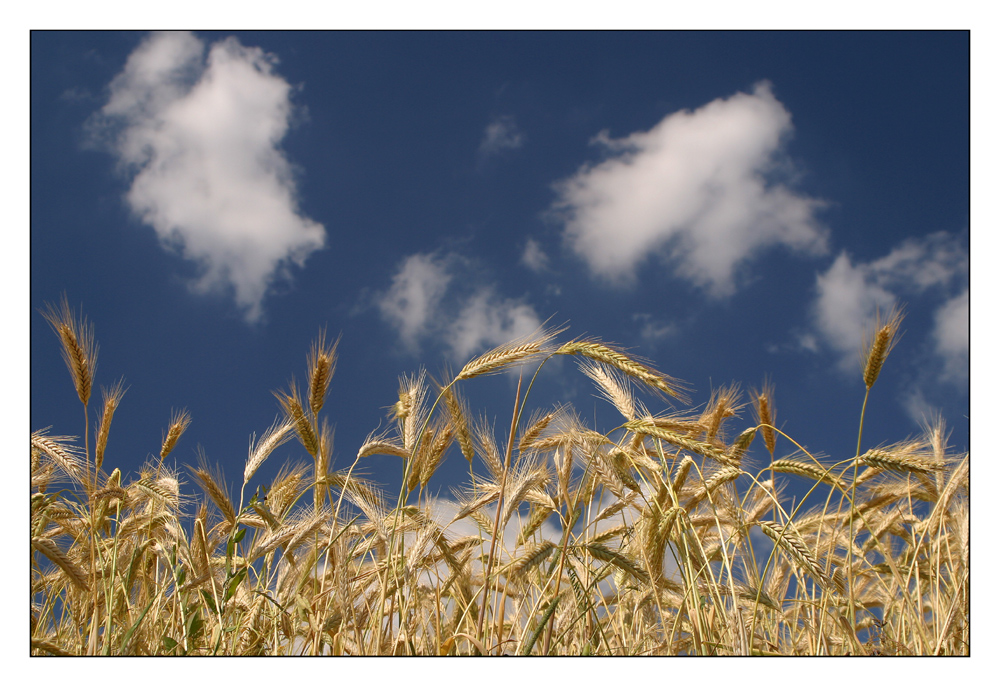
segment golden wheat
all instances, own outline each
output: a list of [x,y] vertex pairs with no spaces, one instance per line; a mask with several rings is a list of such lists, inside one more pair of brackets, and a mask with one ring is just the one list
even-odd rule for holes
[[[650,414],[633,396],[634,381],[676,398],[677,383],[612,347],[590,340],[554,345],[550,330],[475,357],[429,404],[424,372],[402,377],[389,431],[368,435],[349,468],[334,466],[332,421],[321,416],[334,367],[336,343],[327,346],[323,330],[310,351],[304,400],[296,385],[275,393],[284,416],[250,443],[236,501],[219,470],[201,462],[189,470],[206,496],[191,510],[181,474],[163,462],[191,420],[186,411],[174,412],[157,461],[146,463],[135,476],[103,471],[113,415],[122,399],[121,383],[107,390],[90,473],[85,445],[41,431],[31,433],[31,653],[68,655],[537,654],[841,655],[851,653],[962,655],[969,654],[969,455],[951,456],[941,422],[927,424],[923,437],[873,448],[835,465],[804,451],[770,462],[756,476],[739,467],[754,464],[753,440],[759,433],[772,454],[773,391],[767,384],[751,405],[757,423],[727,442],[725,422],[744,422],[736,385],[717,390],[701,413]],[[627,421],[609,433],[588,427],[568,405],[527,412],[528,392],[518,397],[503,452],[487,417],[471,423],[458,389],[465,380],[558,353],[583,357],[580,367]],[[85,374],[92,385],[94,356],[85,351],[85,328],[65,306],[47,315],[68,327],[73,339],[54,325],[79,396]],[[361,473],[360,460],[377,453],[401,456],[400,479],[414,488],[394,502]],[[469,461],[471,480],[446,507],[426,487],[453,451]],[[262,463],[294,434],[311,460],[288,462],[249,499]],[[897,335],[898,318],[879,320],[871,359],[883,362]],[[784,497],[789,478],[808,479],[810,497]],[[774,543],[773,554],[753,535],[755,527]]]

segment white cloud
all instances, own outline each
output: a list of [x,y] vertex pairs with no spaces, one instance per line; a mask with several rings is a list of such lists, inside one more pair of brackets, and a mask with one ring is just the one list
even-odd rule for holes
[[448,329],[449,344],[457,360],[463,361],[489,349],[519,338],[528,336],[540,328],[542,322],[532,307],[522,302],[497,296],[493,287],[483,287],[464,301],[459,315]]
[[962,385],[968,380],[969,370],[969,329],[970,325],[969,304],[969,292],[967,288],[963,293],[949,300],[935,312],[935,327],[933,336],[937,352],[944,361],[943,374],[944,379]]
[[552,211],[565,222],[565,238],[597,276],[623,285],[634,281],[636,269],[652,255],[664,257],[677,274],[717,297],[733,293],[737,268],[767,246],[779,245],[814,254],[826,251],[825,233],[813,216],[821,202],[798,194],[776,180],[780,166],[788,164],[780,154],[782,141],[792,132],[791,116],[763,82],[751,94],[739,93],[725,100],[716,100],[693,112],[683,111],[669,115],[647,132],[636,132],[622,139],[612,139],[603,131],[595,140],[610,156],[597,165],[585,165],[572,177],[555,184],[558,195]]
[[[847,252],[842,252],[827,271],[817,276],[817,297],[813,307],[813,321],[818,339],[841,355],[840,365],[846,370],[857,369],[858,354],[865,340],[865,329],[873,320],[877,308],[884,314],[903,297],[915,297],[932,290],[947,294],[968,270],[968,256],[960,242],[953,236],[940,231],[920,239],[906,239],[883,257],[869,262],[853,263]],[[936,316],[936,328],[932,335],[935,352],[941,359],[946,377],[956,380],[965,372],[968,356],[968,290],[954,297],[938,308]]]
[[420,336],[431,326],[435,325],[439,304],[451,278],[445,260],[428,254],[415,254],[405,259],[397,273],[393,276],[391,288],[378,299],[377,305],[383,317],[396,328],[403,343],[411,349],[416,347]]
[[548,267],[549,261],[548,257],[536,239],[529,238],[526,243],[521,259],[522,263],[534,272],[542,272]]
[[818,297],[814,307],[815,324],[821,337],[825,343],[841,354],[841,366],[845,369],[850,369],[858,363],[857,353],[863,345],[866,327],[872,319],[876,309],[886,314],[896,301],[894,296],[872,280],[870,270],[864,265],[853,265],[847,253],[843,251],[826,272],[817,276]]
[[110,83],[110,100],[87,124],[95,138],[109,145],[133,180],[126,199],[135,214],[154,228],[163,243],[199,265],[200,276],[193,285],[197,292],[231,288],[236,302],[250,321],[259,320],[266,291],[277,277],[287,277],[290,264],[302,265],[309,255],[325,245],[324,226],[299,214],[292,168],[279,146],[287,130],[292,113],[291,86],[273,70],[277,59],[257,48],[247,48],[232,36],[211,46],[205,59],[205,43],[187,32],[152,34],[129,57],[123,71]]
[[376,305],[385,321],[395,329],[404,345],[414,351],[425,341],[443,345],[456,363],[463,364],[470,358],[496,346],[532,333],[542,325],[541,320],[532,306],[522,300],[503,297],[496,292],[496,287],[478,277],[475,265],[455,253],[442,256],[415,254],[405,259],[392,279],[390,288],[376,298]]
[[508,149],[516,149],[522,147],[524,140],[524,136],[519,130],[513,117],[506,115],[495,118],[486,128],[479,149],[480,155],[492,155]]

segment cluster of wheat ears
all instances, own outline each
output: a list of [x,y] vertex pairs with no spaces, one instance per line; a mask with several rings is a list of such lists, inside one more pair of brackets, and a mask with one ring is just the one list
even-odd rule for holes
[[[103,409],[91,441],[87,413],[97,361],[93,327],[63,302],[43,313],[58,336],[84,412],[84,442],[38,430],[31,435],[31,653],[38,655],[592,655],[967,655],[969,651],[969,455],[950,455],[942,422],[928,424],[924,437],[861,451],[861,427],[856,456],[835,462],[809,452],[776,427],[773,389],[766,384],[743,402],[737,386],[718,389],[700,412],[653,414],[636,398],[638,389],[683,401],[682,384],[609,344],[579,339],[559,344],[550,328],[472,359],[450,380],[430,384],[425,373],[402,377],[389,431],[371,435],[347,469],[331,468],[332,428],[322,411],[336,363],[336,344],[319,335],[308,358],[307,385],[275,392],[282,415],[258,440],[252,437],[237,502],[219,470],[202,461],[190,470],[204,497],[182,496],[182,476],[164,462],[191,420],[185,411],[172,416],[159,455],[132,477],[103,466],[110,425],[124,392],[121,383],[103,391]],[[590,429],[566,406],[526,412],[534,376],[518,384],[509,431],[498,440],[489,421],[472,418],[459,389],[471,379],[531,362],[539,370],[552,356],[571,356],[623,418],[608,434]],[[863,353],[864,402],[899,334],[900,311],[876,319]],[[447,512],[424,488],[449,451],[468,460],[470,480]],[[272,451],[295,438],[310,458],[284,466],[266,489],[248,497],[248,483]],[[357,468],[373,453],[400,457],[403,483],[395,502]],[[748,451],[756,438],[770,459],[752,467]],[[754,418],[727,432],[748,405]],[[775,459],[779,442],[797,450]],[[800,499],[782,497],[791,480]]]

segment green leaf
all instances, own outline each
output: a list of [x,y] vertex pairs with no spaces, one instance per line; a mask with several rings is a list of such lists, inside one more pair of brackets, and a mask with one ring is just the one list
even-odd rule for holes
[[244,568],[237,572],[229,583],[224,597],[224,601],[228,601],[234,596],[239,585],[247,576],[247,569]]
[[542,633],[557,606],[561,596],[557,596],[550,600],[541,620],[533,632],[525,646],[522,650],[521,655],[526,656],[530,655],[532,648]]
[[203,622],[200,613],[196,611],[189,619],[186,635],[189,638],[194,638],[198,637],[203,626]]
[[128,655],[129,650],[132,637],[153,604],[155,600],[155,598],[149,602],[136,621],[126,633],[122,641],[121,648],[121,653],[124,655]]
[[218,609],[216,605],[215,600],[211,593],[206,590],[202,589],[201,593],[206,604],[213,613],[218,613]]
[[166,651],[173,651],[178,645],[177,641],[167,636],[163,636],[161,639],[163,645]]

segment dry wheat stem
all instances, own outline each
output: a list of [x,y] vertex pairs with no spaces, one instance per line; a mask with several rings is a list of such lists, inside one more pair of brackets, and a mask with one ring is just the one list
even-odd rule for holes
[[[311,353],[304,401],[295,387],[278,397],[286,411],[248,450],[238,507],[231,501],[222,475],[202,463],[190,471],[203,492],[190,528],[178,474],[152,460],[131,480],[118,470],[79,478],[89,464],[70,438],[31,433],[31,652],[40,653],[320,654],[500,652],[507,643],[542,654],[834,654],[866,652],[853,615],[884,618],[885,626],[868,624],[883,653],[968,654],[968,456],[948,455],[943,427],[928,427],[925,438],[874,448],[828,467],[808,452],[773,460],[755,476],[737,467],[765,426],[800,446],[775,427],[772,392],[756,400],[760,423],[728,441],[722,427],[738,408],[736,388],[718,390],[700,417],[655,416],[633,400],[631,383],[644,381],[590,351],[580,365],[629,422],[608,434],[588,427],[567,406],[524,414],[528,393],[517,392],[506,450],[501,452],[487,420],[472,426],[452,380],[424,410],[422,373],[403,382],[390,431],[368,436],[348,471],[332,471],[332,424],[317,417],[333,365],[322,332]],[[424,500],[427,483],[453,441],[483,456],[485,479],[472,472],[472,489],[459,494],[459,517],[477,522],[480,533],[456,538],[463,523],[436,524]],[[266,489],[267,497],[244,508],[244,490],[267,456],[294,431],[314,438],[311,464],[284,465]],[[361,459],[378,451],[405,457],[404,484],[395,506],[354,470]],[[110,422],[121,395],[121,383],[105,391],[104,412],[95,430],[95,466],[105,462]],[[766,469],[811,479],[807,496],[788,505],[774,481],[760,481]],[[749,528],[756,524],[774,544],[773,557],[758,570]],[[478,358],[481,374],[555,352],[546,344],[519,361]],[[183,431],[176,413],[161,450],[165,456]],[[556,540],[542,524],[555,513],[563,529]],[[414,504],[407,504],[405,482],[421,486]],[[516,542],[507,544],[505,524],[518,522]],[[328,489],[340,490],[336,509],[325,507]],[[671,579],[663,560],[672,555],[680,576]],[[811,504],[824,489],[830,490],[825,507]],[[838,491],[850,513],[831,507]],[[708,455],[722,464],[713,465],[684,453]],[[69,485],[48,486],[68,474]]]

